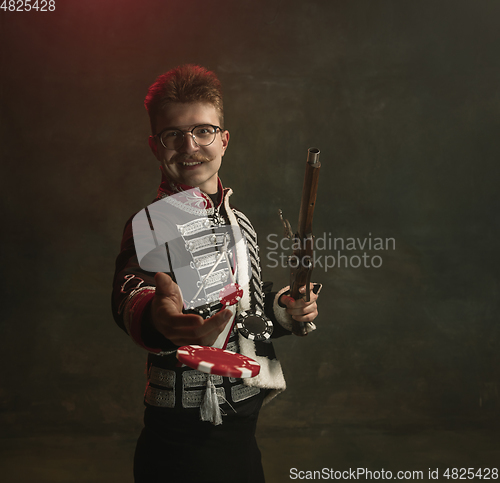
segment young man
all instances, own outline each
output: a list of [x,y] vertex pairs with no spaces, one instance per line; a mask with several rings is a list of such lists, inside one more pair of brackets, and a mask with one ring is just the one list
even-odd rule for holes
[[[135,482],[264,482],[264,475],[254,434],[260,406],[285,389],[285,380],[267,333],[263,336],[252,334],[252,329],[238,329],[234,324],[235,317],[244,322],[250,314],[265,321],[265,327],[273,325],[272,338],[290,334],[292,318],[305,323],[309,331],[314,329],[313,321],[317,315],[316,294],[311,292],[310,301],[295,300],[286,295],[287,287],[275,294],[261,281],[256,234],[246,216],[229,205],[232,191],[222,186],[218,173],[229,142],[229,133],[224,127],[221,87],[215,74],[197,66],[185,65],[172,70],[159,77],[150,88],[145,101],[152,128],[149,144],[160,165],[162,179],[155,202],[163,210],[158,217],[178,234],[165,243],[156,239],[155,257],[160,252],[162,261],[148,266],[137,245],[137,222],[130,220],[126,224],[120,253],[117,259],[113,296],[113,311],[116,322],[141,346],[148,351],[148,380],[145,395],[145,426],[138,441],[134,463]],[[246,379],[209,375],[179,364],[175,350],[184,345],[211,346],[221,340],[225,349],[245,355],[260,363],[260,373],[255,377]],[[217,403],[213,412],[222,412],[222,425],[216,416],[207,416],[205,393],[214,388]],[[242,291],[228,303],[221,303],[223,293],[230,280]],[[157,226],[154,217],[159,211],[151,205],[144,222]],[[203,243],[211,239],[215,246],[207,249]]]

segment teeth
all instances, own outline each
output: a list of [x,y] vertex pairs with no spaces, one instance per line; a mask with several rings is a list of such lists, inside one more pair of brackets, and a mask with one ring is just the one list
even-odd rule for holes
[[183,162],[182,165],[187,166],[192,166],[197,165],[202,163],[200,162]]

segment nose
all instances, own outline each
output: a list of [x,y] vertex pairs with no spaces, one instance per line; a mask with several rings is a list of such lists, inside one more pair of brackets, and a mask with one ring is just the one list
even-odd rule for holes
[[199,150],[199,146],[198,145],[195,141],[195,139],[192,133],[188,132],[184,134],[182,144],[178,150],[180,152],[188,153],[192,153],[197,151]]

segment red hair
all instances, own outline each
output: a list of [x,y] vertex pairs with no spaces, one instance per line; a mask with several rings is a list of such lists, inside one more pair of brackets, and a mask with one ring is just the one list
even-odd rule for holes
[[220,123],[220,127],[223,128],[223,111],[222,88],[220,81],[214,73],[200,66],[186,64],[175,68],[159,76],[156,80],[150,87],[144,103],[149,115],[152,131],[155,135],[155,129],[156,119],[159,113],[168,103],[186,103],[201,102],[213,105],[219,113]]

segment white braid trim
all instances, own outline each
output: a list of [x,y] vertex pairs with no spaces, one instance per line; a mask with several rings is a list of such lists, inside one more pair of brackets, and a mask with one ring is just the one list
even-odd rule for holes
[[123,312],[123,319],[125,328],[129,336],[131,335],[131,330],[134,317],[135,307],[138,302],[145,296],[149,296],[151,293],[155,293],[155,287],[149,286],[145,286],[134,290],[129,294],[122,310]]
[[[256,355],[256,350],[254,341],[247,339],[240,334],[238,334],[240,353],[254,360],[260,364],[261,368],[259,373],[256,377],[243,379],[243,383],[250,387],[259,387],[273,390],[265,397],[263,404],[267,404],[272,399],[286,389],[286,384],[279,360],[275,359],[272,360],[266,357]],[[240,311],[250,309],[250,279],[245,270],[238,270],[238,282],[244,290],[244,294],[238,305]],[[232,226],[235,239],[242,237],[242,233],[235,215],[229,204],[229,197],[233,191],[229,189],[224,200],[227,215]],[[248,267],[249,263],[246,244],[243,236],[236,245],[237,266],[244,267]],[[245,219],[247,219],[245,215],[242,214]]]
[[233,193],[231,189],[229,189],[224,199],[224,204],[229,221],[232,229],[235,242],[236,257],[237,259],[238,272],[237,281],[243,291],[243,295],[238,304],[239,311],[247,311],[250,307],[250,280],[247,268],[250,263],[248,259],[246,243],[235,215],[229,205],[229,196]]
[[286,384],[281,365],[279,360],[256,355],[255,345],[253,341],[247,339],[238,333],[240,349],[240,353],[254,360],[259,363],[261,367],[258,375],[252,378],[247,378],[243,379],[243,383],[247,386],[252,387],[257,387],[269,389],[273,389],[264,400],[264,404],[267,404],[268,402],[286,389]]

